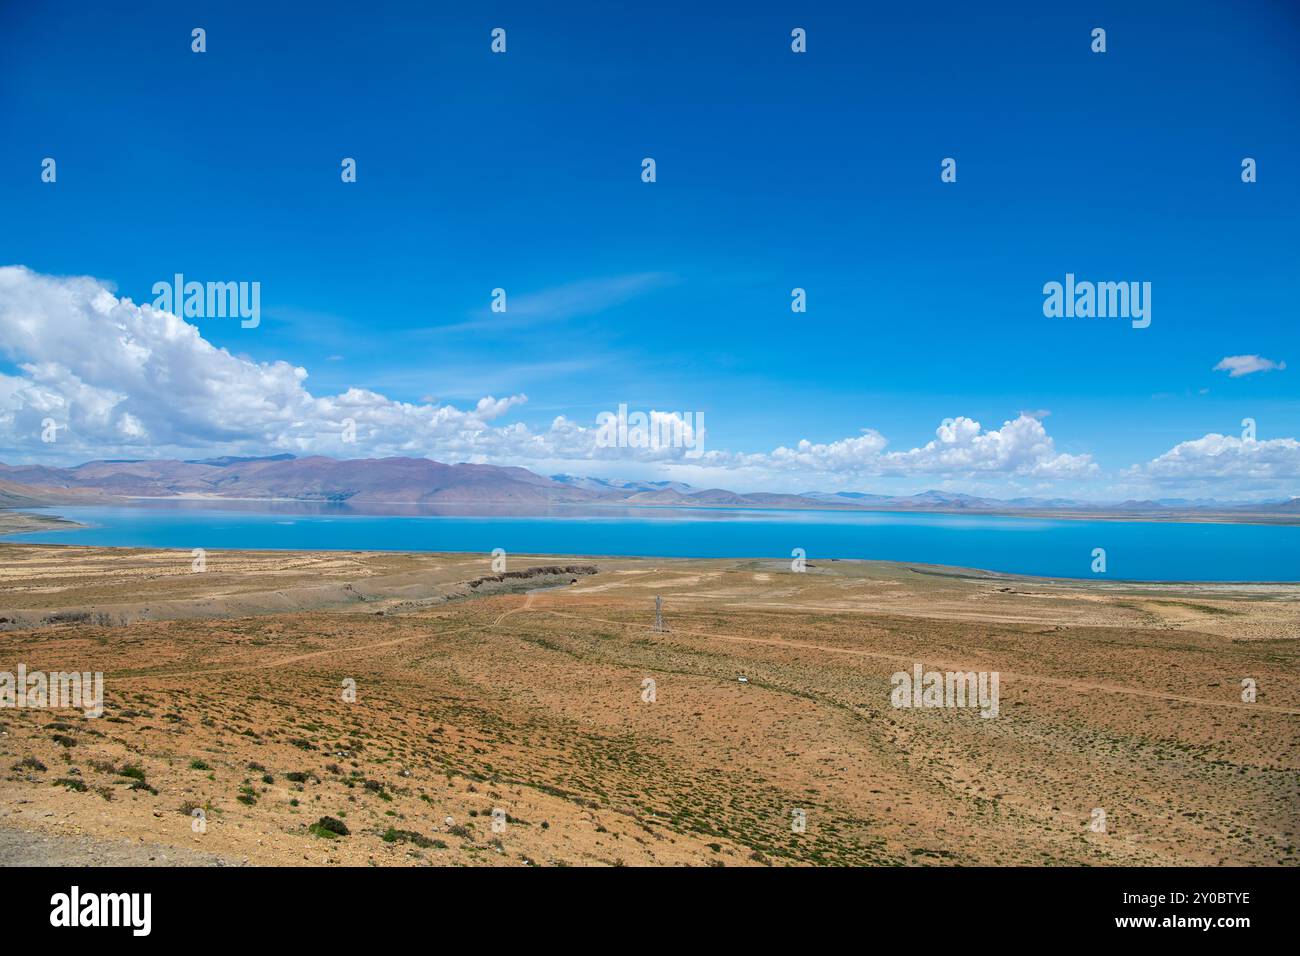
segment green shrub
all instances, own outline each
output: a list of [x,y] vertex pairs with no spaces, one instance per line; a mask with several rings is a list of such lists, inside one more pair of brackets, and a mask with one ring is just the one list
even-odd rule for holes
[[322,816],[318,822],[310,827],[309,831],[321,838],[332,839],[338,836],[350,836],[349,828],[341,821],[329,816]]
[[[421,848],[431,848],[442,842],[425,836],[415,831],[398,829],[390,826],[381,837],[384,841],[390,843],[399,842],[412,843]],[[444,843],[441,848],[446,848]]]

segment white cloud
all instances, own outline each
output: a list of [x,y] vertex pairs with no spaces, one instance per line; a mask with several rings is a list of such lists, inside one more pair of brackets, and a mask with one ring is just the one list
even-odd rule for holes
[[1098,470],[1089,455],[1073,455],[1056,452],[1053,441],[1038,418],[1022,413],[1017,419],[1003,423],[1001,429],[984,431],[979,422],[961,417],[946,422],[937,429],[937,438],[921,448],[887,455],[891,469],[929,473],[991,472],[1022,477],[1058,478],[1079,477]]
[[439,333],[471,329],[514,330],[521,327],[566,320],[596,314],[671,284],[674,278],[666,273],[650,272],[595,279],[586,279],[543,290],[510,295],[507,288],[505,313],[492,313],[486,301],[479,313],[467,320],[438,327]]
[[1265,372],[1273,370],[1283,370],[1287,367],[1285,362],[1278,362],[1253,354],[1251,355],[1225,356],[1213,369],[1217,371],[1228,371],[1231,378],[1236,378],[1258,372]]
[[[117,298],[95,279],[46,277],[20,267],[0,267],[0,348],[23,372],[17,376],[0,374],[0,429],[13,447],[38,441],[44,418],[52,418],[61,426],[57,448],[36,444],[34,449],[48,453],[82,450],[96,454],[162,452],[167,449],[230,446],[235,449],[354,454],[363,448],[379,454],[424,454],[434,448],[470,447],[491,421],[527,399],[523,395],[499,399],[486,397],[468,412],[451,406],[397,402],[372,391],[354,388],[335,396],[314,397],[306,388],[307,370],[284,362],[255,362],[209,344],[194,326],[169,313]],[[356,423],[358,445],[342,442],[346,419]]]
[[670,283],[673,279],[668,274],[650,272],[599,279],[581,280],[535,293],[528,293],[509,299],[507,312],[533,319],[563,319],[600,312]]
[[877,461],[886,444],[886,439],[875,430],[866,429],[858,436],[823,444],[802,440],[793,448],[779,447],[767,455],[744,456],[744,460],[755,465],[766,464],[770,467],[796,471],[816,473],[852,473],[867,467],[870,462]]
[[1097,470],[1090,456],[1058,453],[1039,419],[1023,412],[1018,418],[1003,423],[1001,429],[985,430],[979,422],[963,416],[945,420],[936,429],[936,438],[923,446],[904,451],[885,451],[887,440],[876,430],[864,430],[861,435],[824,444],[801,441],[793,449],[782,446],[767,454],[741,455],[714,452],[704,457],[720,465],[850,478],[924,476],[973,477],[983,475],[1028,478],[1080,478]]
[[[1090,456],[1059,453],[1041,420],[1045,412],[1026,412],[992,430],[965,416],[945,420],[922,447],[889,452],[886,438],[874,429],[822,444],[806,440],[757,454],[707,449],[701,457],[691,459],[692,432],[673,412],[651,412],[652,420],[679,422],[687,440],[677,448],[601,448],[597,423],[583,425],[562,415],[537,432],[520,422],[494,424],[526,401],[526,396],[484,397],[470,410],[433,402],[405,403],[368,389],[352,388],[335,395],[315,396],[307,388],[308,371],[283,361],[255,362],[208,343],[196,327],[171,314],[118,298],[96,279],[47,277],[21,267],[0,267],[0,350],[20,367],[21,375],[0,375],[0,446],[44,457],[167,457],[178,452],[257,454],[279,451],[352,457],[403,454],[447,460],[532,465],[542,470],[568,462],[567,470],[626,462],[691,469],[693,475],[732,473],[736,485],[823,478],[838,482],[874,478],[1059,480],[1084,478],[1098,471]],[[65,425],[56,448],[38,442],[44,417]],[[355,423],[356,443],[342,441],[347,420]]]
[[1266,479],[1292,479],[1300,477],[1300,443],[1292,438],[1252,440],[1212,433],[1197,439],[1181,443],[1148,463],[1130,470],[1134,476],[1163,480]]

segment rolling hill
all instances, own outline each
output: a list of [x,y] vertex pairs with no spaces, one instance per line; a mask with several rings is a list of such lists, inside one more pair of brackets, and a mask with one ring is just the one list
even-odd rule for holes
[[425,458],[339,459],[323,456],[296,457],[282,454],[268,457],[225,457],[196,460],[98,460],[67,468],[38,465],[0,465],[0,507],[9,508],[57,504],[106,502],[116,498],[201,498],[302,501],[358,505],[546,505],[611,504],[648,507],[706,507],[996,513],[1052,513],[1162,516],[1246,513],[1285,516],[1300,514],[1300,500],[1248,504],[1205,501],[1127,501],[1105,505],[1058,498],[1018,498],[1007,501],[933,489],[904,497],[855,492],[743,493],[721,488],[697,489],[681,482],[588,478],[569,475],[542,476],[523,468],[468,463],[446,464]]

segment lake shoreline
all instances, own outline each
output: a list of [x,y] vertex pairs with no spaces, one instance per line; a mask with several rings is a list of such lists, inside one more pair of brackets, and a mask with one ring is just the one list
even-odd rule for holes
[[[1187,595],[1237,594],[1258,597],[1285,597],[1300,601],[1300,580],[1162,580],[1039,575],[959,565],[887,559],[825,557],[806,561],[807,574],[835,566],[862,566],[884,572],[975,583],[1055,587],[1101,593]],[[788,560],[767,555],[718,557],[643,555],[586,552],[517,552],[508,557],[512,568],[518,562],[585,562],[601,562],[656,567],[660,565],[737,564],[769,565],[784,573],[791,573]],[[458,563],[481,554],[486,565],[493,556],[470,550],[362,549],[236,547],[205,549],[206,560],[258,556],[279,560],[296,557],[311,558],[344,555],[366,558],[441,558]],[[50,549],[63,553],[76,553],[92,556],[104,552],[131,557],[153,556],[181,552],[187,565],[191,559],[188,550],[158,546],[73,544],[4,541],[0,532],[0,554],[5,550]],[[489,589],[482,594],[497,593],[499,589]]]
[[[821,507],[758,507],[752,504],[670,504],[611,502],[555,502],[545,506],[523,505],[510,500],[467,503],[387,501],[367,502],[359,508],[346,503],[311,499],[220,496],[198,493],[188,493],[166,496],[114,496],[91,504],[114,507],[144,507],[156,503],[200,506],[197,510],[223,510],[223,506],[260,505],[334,509],[333,514],[402,517],[449,511],[463,517],[487,517],[502,513],[502,509],[517,509],[520,514],[548,515],[577,509],[613,513],[621,510],[650,513],[677,512],[728,512],[836,514],[932,515],[1078,521],[1103,521],[1145,523],[1216,524],[1280,526],[1300,526],[1300,513],[1173,510],[1167,512],[1110,510],[981,508],[973,509],[935,507],[903,509],[836,503]],[[0,534],[16,533],[6,529],[3,518],[6,514],[26,512],[0,508]],[[44,506],[54,508],[65,502]]]
[[[160,548],[0,543],[8,572],[0,571],[0,584],[29,575],[69,574],[76,580],[120,573],[117,568],[150,567],[150,588],[161,588],[161,593],[69,602],[74,590],[53,599],[38,592],[13,599],[0,617],[0,633],[56,625],[122,626],[150,620],[210,620],[284,613],[345,612],[386,616],[425,612],[451,603],[565,590],[586,583],[591,575],[612,575],[634,581],[645,575],[666,575],[679,582],[719,573],[748,573],[755,581],[778,582],[778,592],[810,580],[849,578],[893,583],[908,595],[952,588],[984,589],[1002,603],[1055,596],[1059,599],[1164,603],[1153,606],[1200,608],[1203,601],[1300,604],[1300,582],[1132,581],[1035,576],[914,562],[858,559],[809,560],[805,573],[792,573],[788,561],[772,558],[709,558],[535,553],[510,555],[507,573],[495,572],[491,555],[458,552],[355,551],[251,549],[210,550],[205,555],[204,573],[194,574],[189,552]],[[920,601],[885,598],[897,614],[928,619],[934,610]],[[299,574],[304,567],[315,569],[298,580],[284,581],[285,573]],[[235,593],[226,589],[234,574],[245,586]],[[258,580],[268,573],[277,579],[265,584]]]
[[51,506],[38,513],[0,512],[0,532],[11,543],[193,551],[368,552],[472,554],[508,553],[650,559],[784,560],[788,568],[803,562],[860,560],[905,563],[1049,580],[1150,582],[1283,583],[1300,582],[1300,549],[1289,526],[1248,523],[1080,521],[1043,517],[1029,521],[989,514],[787,510],[689,509],[584,509],[536,514],[460,514],[370,515],[336,511],[196,507],[167,506]]
[[35,514],[18,510],[0,509],[0,537],[15,534],[28,533],[45,530],[73,529],[85,526],[78,522],[58,516]]

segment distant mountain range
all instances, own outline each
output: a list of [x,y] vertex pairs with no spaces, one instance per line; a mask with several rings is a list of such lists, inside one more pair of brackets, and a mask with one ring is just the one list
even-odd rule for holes
[[603,479],[567,475],[541,476],[523,468],[475,464],[449,465],[422,458],[338,459],[323,456],[299,457],[283,454],[266,457],[225,457],[197,460],[100,460],[69,468],[0,464],[0,507],[105,502],[124,497],[162,497],[272,499],[363,505],[480,504],[610,504],[670,507],[720,507],[1000,513],[1008,514],[1032,512],[1159,515],[1220,514],[1300,515],[1300,498],[1266,503],[1221,502],[1208,499],[1160,499],[1101,504],[1062,498],[1017,498],[1004,500],[933,490],[905,497],[856,492],[742,493],[717,488],[698,489],[680,482]]

